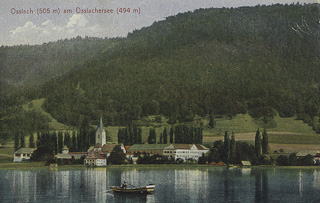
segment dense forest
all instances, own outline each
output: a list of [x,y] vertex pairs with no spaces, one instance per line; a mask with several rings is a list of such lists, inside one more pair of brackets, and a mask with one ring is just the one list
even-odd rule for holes
[[220,8],[202,9],[169,17],[148,27],[129,33],[126,38],[112,39],[78,38],[53,42],[39,46],[0,47],[1,71],[1,108],[2,126],[7,126],[3,118],[7,116],[6,109],[12,109],[14,105],[22,104],[33,99],[45,98],[44,109],[60,122],[72,126],[78,126],[84,117],[94,122],[101,114],[108,125],[125,125],[144,116],[161,114],[169,118],[169,124],[192,121],[195,115],[205,116],[209,114],[233,116],[240,113],[249,113],[252,117],[267,120],[278,114],[283,117],[296,116],[313,126],[320,133],[318,116],[320,104],[319,90],[320,74],[319,60],[320,54],[320,17],[318,4],[299,5],[282,5],[233,8]]

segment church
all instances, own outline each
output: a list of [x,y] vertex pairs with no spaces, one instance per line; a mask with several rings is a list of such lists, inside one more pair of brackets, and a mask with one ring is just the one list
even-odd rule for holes
[[101,115],[99,118],[99,122],[96,130],[95,139],[95,143],[97,146],[98,142],[102,147],[105,143],[106,145],[106,134],[105,129],[104,129],[102,120]]

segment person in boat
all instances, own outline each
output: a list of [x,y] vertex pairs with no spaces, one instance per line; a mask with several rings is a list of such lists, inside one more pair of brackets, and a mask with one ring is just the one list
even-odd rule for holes
[[125,180],[122,186],[123,189],[126,189],[127,185]]

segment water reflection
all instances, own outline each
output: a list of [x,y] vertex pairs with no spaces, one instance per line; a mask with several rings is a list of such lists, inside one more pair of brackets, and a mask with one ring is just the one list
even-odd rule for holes
[[[291,201],[314,202],[319,199],[318,194],[320,187],[320,171],[316,169],[292,169],[260,168],[244,169],[238,168],[230,170],[223,168],[185,169],[146,169],[129,167],[131,168],[92,168],[80,170],[33,170],[29,171],[25,170],[20,171],[0,170],[0,202],[115,202],[276,202],[286,202]],[[115,194],[110,190],[110,186],[119,186],[125,179],[129,185],[142,186],[151,183],[156,184],[156,190],[154,194],[150,195]]]

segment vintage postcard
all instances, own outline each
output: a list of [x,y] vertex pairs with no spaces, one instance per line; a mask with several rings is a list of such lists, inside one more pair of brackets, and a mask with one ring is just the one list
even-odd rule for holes
[[40,0],[3,0],[0,5],[0,202],[316,202],[320,200],[320,2],[316,0],[257,0],[253,1],[193,0],[67,0],[44,1]]

